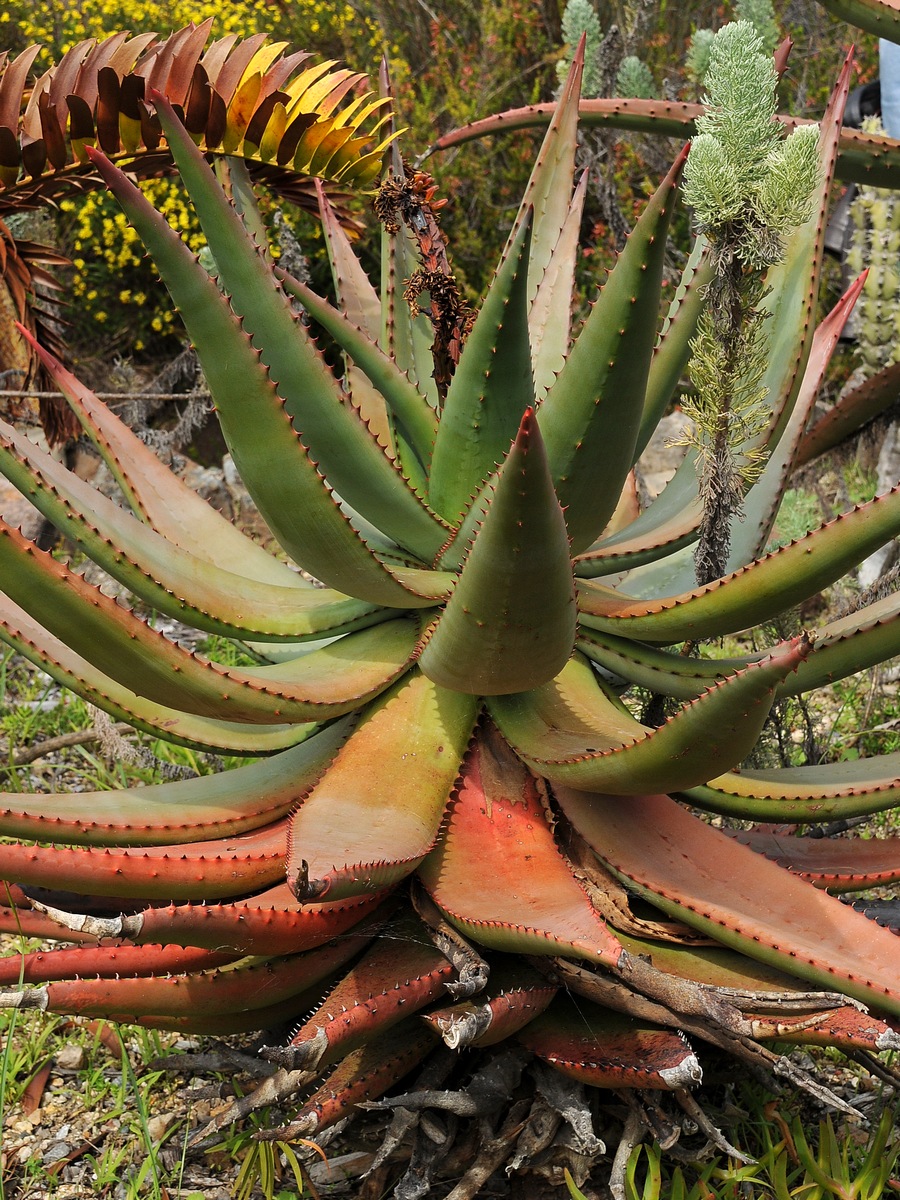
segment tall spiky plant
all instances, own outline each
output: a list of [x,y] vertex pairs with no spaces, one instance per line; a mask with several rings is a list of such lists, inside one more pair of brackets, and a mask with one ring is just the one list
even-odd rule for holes
[[[180,743],[260,757],[248,767],[142,789],[2,798],[0,872],[18,909],[4,918],[32,931],[78,931],[79,948],[7,963],[5,1004],[135,1020],[152,1027],[221,1032],[296,1024],[290,1044],[269,1051],[280,1071],[214,1125],[305,1091],[279,1138],[318,1136],[425,1062],[414,1093],[382,1102],[476,1116],[474,1166],[454,1165],[452,1130],[440,1150],[409,1165],[419,1195],[446,1169],[470,1196],[505,1157],[524,1170],[553,1148],[532,1133],[547,1104],[572,1130],[555,1151],[581,1175],[602,1152],[580,1089],[683,1091],[700,1083],[705,1043],[724,1049],[773,1085],[784,1074],[841,1106],[778,1049],[787,1040],[874,1055],[899,1046],[900,978],[894,935],[830,894],[900,876],[896,839],[839,841],[765,831],[886,810],[899,800],[896,755],[834,766],[742,771],[776,697],[810,690],[900,650],[900,603],[895,597],[755,654],[695,659],[677,647],[754,627],[823,588],[900,527],[898,490],[769,555],[762,551],[822,373],[858,287],[812,332],[813,288],[849,65],[821,125],[814,214],[787,237],[784,262],[770,270],[767,457],[731,546],[740,568],[695,588],[690,557],[702,510],[693,455],[651,507],[639,512],[631,470],[676,389],[711,273],[703,255],[692,261],[657,342],[665,241],[685,153],[654,194],[580,331],[568,329],[584,181],[573,187],[581,61],[576,59],[489,289],[474,316],[461,303],[439,226],[433,180],[406,169],[396,149],[376,201],[385,226],[381,300],[322,196],[338,306],[277,270],[224,193],[174,108],[159,91],[147,95],[204,227],[218,275],[213,280],[129,179],[97,150],[85,152],[129,214],[168,285],[202,362],[234,460],[285,554],[322,586],[266,553],[186,489],[88,390],[45,353],[44,360],[120,484],[130,513],[71,475],[9,426],[0,426],[0,468],[85,552],[154,610],[251,647],[259,664],[227,667],[190,652],[8,528],[0,525],[0,636],[63,683],[118,718]],[[617,694],[632,681],[682,702],[665,725],[644,729]],[[325,363],[294,300],[344,353],[342,384]],[[752,827],[729,833],[695,816],[694,808],[741,818]],[[393,1126],[378,1164],[400,1137]]]

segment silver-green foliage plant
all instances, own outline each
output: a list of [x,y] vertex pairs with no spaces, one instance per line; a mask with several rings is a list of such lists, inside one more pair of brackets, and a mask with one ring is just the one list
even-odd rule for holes
[[567,52],[557,65],[557,71],[560,81],[564,81],[569,71],[576,48],[581,38],[585,36],[584,66],[582,94],[586,96],[596,96],[601,92],[602,77],[599,59],[599,52],[603,36],[600,21],[592,0],[568,0],[562,18],[562,33]]
[[[736,19],[751,23],[760,41],[765,54],[773,54],[780,40],[780,32],[771,0],[738,0],[736,7]],[[696,84],[703,86],[709,65],[710,52],[716,31],[708,28],[696,29],[692,37],[685,63],[685,68],[688,75]]]
[[628,55],[622,61],[616,79],[616,94],[623,97],[650,99],[654,93],[654,84],[652,75],[646,64],[639,58],[633,55]]
[[699,117],[684,176],[684,197],[693,210],[699,230],[708,240],[715,273],[692,346],[691,377],[695,391],[683,400],[684,411],[695,423],[694,439],[700,455],[704,514],[696,556],[698,582],[704,583],[722,574],[728,553],[732,520],[740,513],[745,490],[758,473],[762,451],[758,442],[770,418],[763,378],[766,367],[763,302],[768,271],[782,259],[785,235],[809,218],[819,170],[817,126],[800,127],[786,138],[775,121],[777,73],[751,23],[739,20],[720,29],[712,43],[706,79],[705,113]]

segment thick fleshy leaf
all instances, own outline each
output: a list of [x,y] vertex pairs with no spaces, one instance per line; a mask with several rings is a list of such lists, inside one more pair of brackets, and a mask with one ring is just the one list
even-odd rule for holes
[[587,663],[580,656],[573,659],[554,681],[525,694],[490,698],[488,708],[504,735],[531,768],[552,781],[588,791],[599,789],[621,795],[647,790],[649,781],[670,789],[693,787],[688,778],[703,783],[740,762],[753,749],[773,701],[775,686],[808,654],[809,642],[799,637],[775,654],[722,681],[667,720],[659,729],[647,730],[604,693]]
[[617,797],[576,792],[563,788],[554,791],[566,815],[604,863],[630,887],[662,909],[725,944],[830,990],[837,990],[895,1015],[900,1014],[900,973],[895,936],[832,897],[787,872],[698,819],[665,795],[634,795],[627,804]]
[[164,782],[151,787],[52,795],[3,792],[0,813],[1,836],[93,847],[182,845],[217,838],[235,837],[266,825],[288,814],[303,794],[317,781],[338,751],[348,732],[348,719],[331,725],[299,746],[254,764],[198,778]]
[[422,1017],[439,1034],[450,1049],[458,1050],[465,1047],[495,1045],[514,1035],[547,1008],[559,990],[556,984],[520,960],[513,958],[503,958],[492,964],[489,984],[483,996],[476,1001],[467,1000],[444,1008],[433,1009]]
[[740,773],[728,773],[710,781],[708,785],[687,790],[682,794],[688,802],[704,810],[755,821],[787,823],[827,822],[881,812],[897,805],[900,800],[900,752],[870,758],[810,766],[766,769],[754,768],[743,769]]
[[601,536],[593,546],[575,559],[575,574],[580,578],[590,578],[636,568],[661,559],[664,563],[680,548],[690,544],[697,539],[701,510],[694,450],[689,450],[685,459],[665,488],[636,519],[608,536]]
[[[566,218],[529,310],[529,334],[531,343],[535,394],[538,404],[542,401],[562,369],[570,346],[570,316],[574,295],[576,266],[578,262],[580,229],[589,174],[584,171],[573,195]],[[532,240],[532,260],[535,256],[535,234]]]
[[32,343],[45,368],[72,408],[85,433],[99,452],[135,514],[168,540],[207,562],[256,580],[299,589],[311,586],[306,579],[275,558],[241,531],[176,476],[134,432],[56,359],[36,344]]
[[330,589],[300,588],[249,579],[204,560],[170,542],[125,511],[6,423],[0,420],[0,470],[61,531],[110,574],[156,610],[213,633],[240,639],[299,641],[319,638],[375,623],[393,612],[352,599]]
[[900,11],[891,3],[886,3],[882,0],[819,0],[823,7],[840,20],[848,23],[876,36],[900,43]]
[[[586,550],[601,533],[615,509],[627,473],[631,469],[657,327],[660,288],[668,225],[675,202],[678,179],[687,154],[685,150],[644,210],[570,352],[562,371],[541,405],[539,419],[559,499],[564,507],[574,554]],[[605,465],[600,478],[594,468],[599,461]]]
[[[369,343],[377,344],[381,330],[381,299],[367,276],[320,183],[315,181],[320,214],[338,307],[348,322],[360,330]],[[344,366],[346,385],[355,405],[369,428],[383,447],[393,452],[392,432],[384,396],[359,369],[354,360],[344,353]]]
[[428,634],[418,662],[422,671],[440,685],[469,693],[492,694],[530,688],[558,673],[574,647],[575,627],[574,587],[565,520],[552,485],[541,437],[532,409],[524,414],[518,435],[499,475],[484,518],[446,608]]
[[868,838],[814,838],[756,830],[728,830],[735,840],[820,888],[839,893],[862,890],[896,883],[900,877],[900,840],[895,836]]
[[[331,485],[352,506],[397,543],[429,562],[446,538],[446,529],[417,497],[350,405],[343,404],[335,381],[271,273],[270,268],[217,185],[205,161],[168,104],[160,97],[156,107],[181,175],[195,207],[217,265],[220,282],[284,402],[285,409]],[[245,476],[245,482],[252,490],[254,481]],[[164,277],[169,278],[163,264],[158,262]]]
[[366,329],[357,326],[342,312],[328,304],[303,283],[288,276],[279,274],[286,291],[297,298],[308,312],[334,339],[353,363],[376,388],[413,448],[421,465],[427,464],[430,460],[437,424],[434,411],[406,373],[379,347],[378,337],[372,338]]
[[711,258],[705,237],[699,236],[695,241],[665,318],[652,358],[648,377],[641,423],[635,447],[635,459],[643,453],[666,410],[677,394],[678,386],[690,357],[690,340],[696,331],[698,320],[705,304],[706,289],[713,277]]
[[224,667],[201,658],[169,640],[74,573],[0,522],[0,570],[5,594],[43,624],[45,628],[114,679],[153,701],[219,719],[277,724],[287,721],[324,720],[354,710],[366,696],[377,695],[408,668],[415,639],[415,628],[409,621],[394,621],[354,634],[289,662],[260,667],[253,671]]
[[501,950],[529,954],[564,954],[614,967],[622,949],[592,906],[554,842],[540,782],[526,770],[493,728],[485,725],[478,734],[463,767],[461,780],[450,807],[444,838],[419,868],[419,875],[434,900],[453,924],[480,944]]
[[0,878],[16,880],[19,884],[90,895],[149,900],[209,900],[241,895],[271,886],[284,878],[284,858],[287,841],[287,819],[283,817],[273,823],[227,837],[182,844],[130,848],[50,846],[25,845],[20,842],[0,844]]
[[387,924],[378,940],[343,977],[304,1022],[274,1060],[291,1070],[323,1068],[341,1059],[434,1000],[446,995],[445,984],[453,984],[455,974],[451,963],[431,942],[422,923],[410,917]]
[[57,682],[117,719],[155,736],[161,735],[174,744],[205,750],[219,750],[235,754],[266,755],[302,742],[320,729],[318,723],[293,723],[262,725],[204,717],[147,699],[111,678],[47,631],[21,608],[0,592],[0,639],[48,674]]
[[841,576],[866,555],[900,533],[900,485],[888,493],[854,509],[812,533],[723,578],[689,592],[650,601],[640,601],[607,587],[587,581],[580,582],[578,602],[581,619],[586,626],[654,643],[664,644],[715,637],[766,621],[809,598]]
[[[696,118],[703,113],[703,105],[686,102],[616,97],[612,99],[582,100],[579,105],[579,122],[583,128],[610,128],[684,139],[694,135]],[[900,141],[847,128],[841,131],[836,176],[843,181],[896,190],[900,184]],[[554,116],[555,104],[549,102],[512,110],[474,122],[444,135],[435,142],[430,152],[448,149],[473,139],[521,130],[546,127]],[[777,114],[777,119],[788,132],[800,125],[812,123],[806,119]]]
[[379,893],[335,903],[301,905],[283,882],[252,896],[222,904],[210,903],[155,906],[127,916],[112,919],[80,916],[48,909],[66,929],[91,930],[96,937],[125,937],[137,944],[160,942],[182,946],[226,948],[231,952],[260,955],[296,953],[314,948],[342,935],[366,917],[385,897]]
[[[525,224],[532,223],[531,249],[529,266],[528,302],[533,307],[539,286],[544,282],[549,265],[558,248],[563,231],[570,218],[572,184],[578,140],[578,106],[581,90],[584,62],[584,45],[579,45],[575,51],[569,71],[517,211],[504,253],[508,254]],[[568,325],[568,308],[565,319]]]
[[525,220],[497,270],[468,337],[446,395],[431,462],[429,498],[434,508],[455,525],[489,474],[500,464],[517,432],[524,412],[535,404],[528,325],[528,267],[530,252],[531,220]]
[[843,442],[893,404],[900,393],[900,363],[892,363],[874,375],[841,394],[835,402],[804,434],[797,449],[795,463],[800,467]]
[[416,670],[367,710],[366,717],[336,757],[334,763],[303,801],[292,822],[287,859],[288,880],[300,899],[339,898],[381,888],[407,876],[434,845],[440,823],[474,724],[476,709],[475,698],[439,688]]
[[518,1038],[525,1046],[566,1076],[591,1086],[604,1088],[677,1089],[696,1086],[702,1078],[700,1063],[684,1036],[675,1031],[639,1023],[628,1017],[580,1000],[576,1002],[567,998],[556,1000],[547,1011],[520,1032]]
[[[313,575],[347,593],[371,600],[376,592],[395,607],[429,603],[403,587],[378,560],[342,513],[304,443],[295,430],[283,400],[246,332],[213,282],[174,231],[119,171],[98,158],[97,163],[151,252],[187,322],[217,404],[220,423],[242,478],[282,546]],[[305,347],[312,377],[306,380],[307,396],[312,398],[316,385],[335,419],[329,433],[340,441],[342,426],[349,420],[361,437],[348,437],[342,448],[344,468],[352,462],[358,491],[362,478],[368,478],[365,460],[354,457],[353,446],[369,445],[415,508],[435,531],[433,555],[445,538],[445,531],[424,509],[353,411],[341,402],[335,383],[302,332],[294,335],[295,346]],[[248,236],[211,176],[206,186],[238,225],[242,240]],[[293,329],[295,320],[284,296],[274,293],[268,281],[261,286],[283,309]],[[251,244],[247,248],[268,279],[266,266]],[[426,585],[430,573],[420,572]]]
[[[797,695],[834,682],[900,654],[900,593],[893,594],[816,629],[812,650],[802,664],[778,686],[777,697]],[[724,677],[763,657],[765,652],[733,657],[698,658],[665,650],[599,630],[581,629],[577,645],[587,657],[610,672],[651,691],[683,699],[690,699]]]

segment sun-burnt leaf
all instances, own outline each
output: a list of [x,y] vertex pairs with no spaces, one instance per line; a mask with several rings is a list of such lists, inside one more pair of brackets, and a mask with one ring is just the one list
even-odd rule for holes
[[567,954],[615,966],[622,948],[596,913],[553,839],[542,786],[520,763],[495,729],[487,724],[480,729],[463,765],[462,776],[452,800],[442,841],[419,868],[419,876],[441,910],[464,934],[491,948],[529,954]]

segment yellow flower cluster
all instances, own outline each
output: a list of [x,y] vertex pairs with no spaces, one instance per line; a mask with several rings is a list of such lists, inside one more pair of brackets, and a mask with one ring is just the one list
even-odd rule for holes
[[198,24],[210,17],[214,18],[213,36],[220,37],[233,33],[242,37],[262,31],[291,41],[297,46],[325,54],[338,54],[351,58],[354,51],[369,54],[381,50],[381,36],[374,23],[354,12],[350,2],[332,4],[325,0],[300,0],[283,7],[266,0],[231,0],[226,6],[213,0],[84,0],[76,5],[69,0],[37,0],[33,3],[11,0],[0,13],[0,28],[17,30],[13,40],[4,32],[3,45],[40,43],[48,65],[71,47],[88,38],[100,39],[125,28],[133,33],[152,31],[165,35],[190,23]]
[[[93,324],[104,325],[104,336],[113,341],[130,343],[127,348],[140,352],[162,335],[180,333],[180,327],[135,231],[128,223],[117,203],[108,193],[99,192],[61,202],[66,246],[75,264],[70,292],[75,323],[83,332]],[[139,185],[152,204],[161,211],[194,252],[206,245],[195,216],[175,180],[153,179]]]

